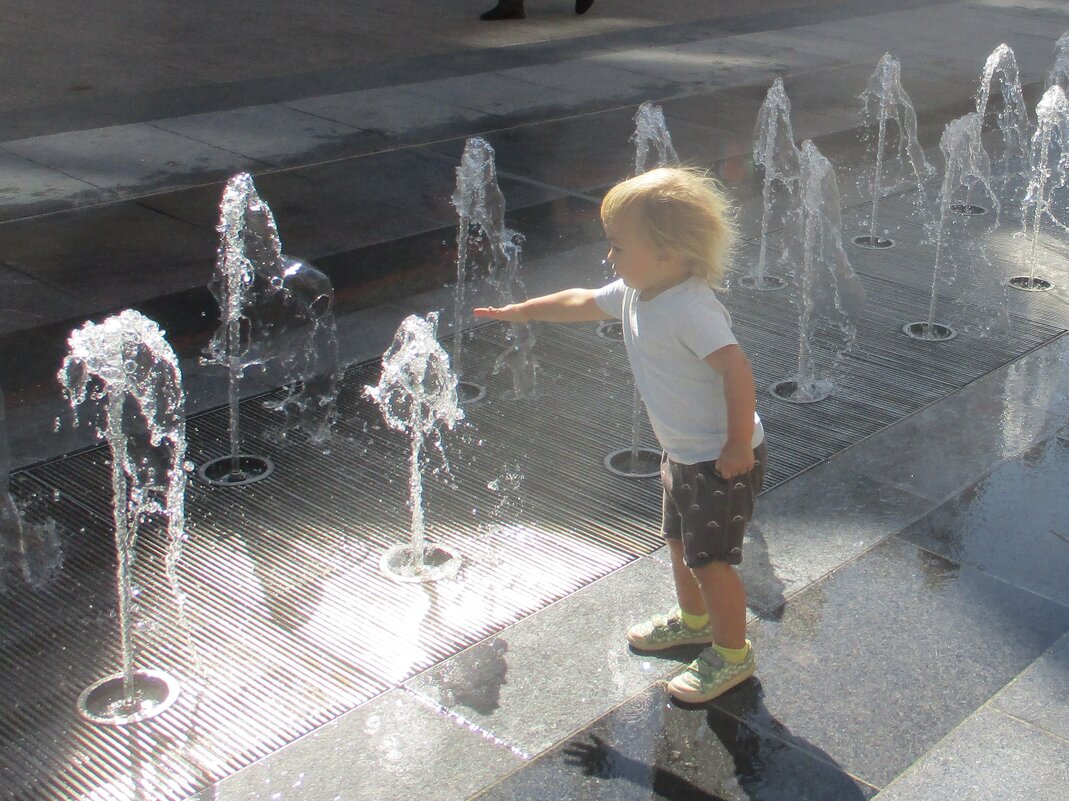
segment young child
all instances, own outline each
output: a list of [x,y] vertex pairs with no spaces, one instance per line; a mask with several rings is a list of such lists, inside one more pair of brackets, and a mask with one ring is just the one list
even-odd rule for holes
[[756,665],[750,642],[745,637],[746,591],[734,566],[741,562],[743,535],[764,477],[765,451],[763,430],[755,409],[755,392],[750,363],[732,335],[730,316],[713,291],[721,286],[733,234],[726,203],[714,182],[693,169],[659,168],[623,182],[611,189],[602,202],[601,217],[610,247],[608,257],[619,280],[597,289],[569,289],[500,308],[475,308],[477,316],[521,323],[533,320],[573,322],[618,318],[622,321],[626,351],[654,431],[665,452],[662,458],[662,530],[670,550],[678,609],[630,627],[626,638],[636,650],[655,651],[687,644],[709,644],[686,670],[668,682],[667,689],[679,701],[705,703],[753,675]]

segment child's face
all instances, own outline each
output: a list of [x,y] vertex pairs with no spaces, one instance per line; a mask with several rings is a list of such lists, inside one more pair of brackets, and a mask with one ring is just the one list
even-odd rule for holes
[[639,291],[651,294],[662,291],[686,279],[690,273],[677,254],[670,251],[660,251],[641,234],[634,217],[638,212],[634,210],[625,211],[611,226],[605,225],[605,231],[610,247],[607,258],[612,264],[615,273],[626,285]]

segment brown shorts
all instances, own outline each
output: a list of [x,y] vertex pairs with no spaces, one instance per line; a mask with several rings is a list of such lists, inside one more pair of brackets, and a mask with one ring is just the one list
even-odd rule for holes
[[743,541],[746,525],[752,517],[755,499],[763,484],[766,460],[766,446],[763,441],[754,451],[754,465],[749,473],[725,481],[716,470],[716,461],[703,462],[692,465],[679,464],[662,455],[661,474],[664,490],[662,504],[662,532],[665,539],[683,539],[685,565],[694,568],[713,562],[723,562],[735,565],[741,563]]

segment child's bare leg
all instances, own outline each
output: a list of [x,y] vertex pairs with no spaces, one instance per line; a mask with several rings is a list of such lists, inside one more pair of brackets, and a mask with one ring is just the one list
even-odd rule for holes
[[706,603],[701,589],[693,571],[685,565],[682,539],[667,539],[671,557],[674,582],[679,608],[690,615],[701,616],[707,613]]
[[[732,565],[722,562],[713,562],[691,571],[710,616],[715,644],[727,649],[740,649],[746,646],[746,591],[740,576]],[[680,586],[677,578],[677,593]]]

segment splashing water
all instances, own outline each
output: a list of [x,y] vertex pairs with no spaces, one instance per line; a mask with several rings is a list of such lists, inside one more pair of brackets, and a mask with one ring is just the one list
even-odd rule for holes
[[1069,101],[1064,90],[1056,84],[1046,91],[1037,107],[1037,127],[1031,143],[1029,184],[1022,206],[1022,234],[1029,243],[1025,261],[1031,266],[1027,279],[1015,279],[1013,283],[1021,288],[1032,289],[1037,285],[1035,274],[1039,239],[1044,220],[1048,220],[1063,230],[1069,232],[1069,220],[1063,220],[1064,210],[1055,207],[1051,200],[1055,191],[1069,186]]
[[[457,245],[457,282],[455,290],[455,332],[452,363],[457,376],[462,376],[463,334],[466,309],[466,290],[468,267],[468,246],[473,224],[488,237],[504,230],[505,201],[497,182],[493,147],[481,137],[472,137],[466,141],[460,165],[456,170],[456,185],[451,201],[458,214]],[[498,249],[491,248],[491,258],[497,258],[501,255]]]
[[768,236],[772,213],[774,184],[779,183],[793,197],[798,188],[800,168],[800,152],[795,143],[792,124],[790,119],[791,105],[781,78],[776,78],[767,93],[758,115],[753,148],[754,163],[763,167],[761,232],[758,257],[749,277],[749,284],[759,289],[776,289],[786,285],[781,279],[772,279],[766,276],[767,248]]
[[[504,397],[515,400],[536,398],[538,394],[537,383],[539,365],[533,351],[537,341],[536,329],[532,325],[510,323],[509,345],[497,357],[492,372],[497,375],[507,369],[513,380],[513,388],[504,393]],[[515,302],[519,296],[525,295],[524,285],[519,276],[520,258],[522,251],[519,242],[506,242],[503,247],[506,258],[504,271],[496,281],[492,278],[491,283],[498,287],[502,298],[506,304]]]
[[800,195],[792,220],[796,233],[795,246],[801,245],[797,283],[797,303],[799,310],[799,346],[795,376],[772,387],[773,394],[795,403],[810,403],[826,397],[833,389],[832,380],[818,374],[812,346],[819,324],[830,323],[840,331],[842,342],[836,353],[837,358],[850,351],[856,343],[856,319],[860,316],[865,300],[865,290],[850,266],[842,241],[841,203],[834,168],[810,140],[805,140],[799,152],[799,173]]
[[39,524],[30,522],[24,519],[10,491],[10,474],[11,460],[6,421],[6,402],[0,389],[0,549],[0,590],[4,590],[8,573],[15,573],[31,588],[40,588],[52,578],[62,565],[63,555],[55,521],[51,519]]
[[[1003,105],[998,115],[997,122],[1003,138],[1003,152],[1000,157],[998,173],[1004,180],[1011,175],[1021,174],[1028,160],[1028,143],[1031,126],[1020,80],[1018,67],[1013,50],[1007,44],[1000,44],[988,57],[982,72],[981,81],[976,98],[976,108],[982,122],[986,116],[993,86],[997,80]],[[970,205],[967,197],[965,205]]]
[[219,243],[214,275],[209,287],[221,310],[221,323],[207,349],[204,362],[228,367],[228,398],[230,409],[230,445],[232,470],[239,471],[239,381],[253,366],[263,370],[286,387],[287,396],[268,405],[285,415],[281,436],[300,426],[314,443],[326,442],[336,415],[338,345],[333,310],[333,289],[328,278],[306,262],[283,255],[275,219],[268,205],[259,197],[250,174],[240,172],[228,181],[220,202]]
[[[661,168],[679,162],[661,107],[646,101],[639,108],[634,118],[636,127],[630,139],[635,145],[634,174],[639,175],[648,169],[650,144],[653,144],[656,155],[654,167]],[[605,456],[604,463],[611,473],[629,478],[647,478],[659,473],[661,450],[641,446],[641,429],[644,406],[637,384],[633,384],[630,448],[616,450]]]
[[425,439],[430,438],[445,459],[440,426],[450,429],[465,417],[457,398],[457,379],[451,369],[448,355],[437,340],[438,313],[432,313],[425,318],[413,314],[403,320],[382,360],[382,372],[377,385],[365,387],[364,393],[379,406],[388,426],[395,430],[406,432],[410,439],[411,566],[417,576],[423,573],[426,548],[422,490],[421,455]]
[[1047,88],[1058,86],[1069,95],[1069,30],[1056,41],[1054,62],[1047,81]]
[[[475,136],[467,141],[461,164],[457,171],[457,185],[451,200],[458,213],[458,279],[455,295],[457,335],[454,340],[454,364],[459,374],[463,343],[462,326],[466,305],[464,296],[466,280],[469,239],[473,225],[485,239],[489,257],[487,275],[489,283],[497,292],[503,306],[525,297],[525,287],[520,275],[523,236],[505,226],[505,201],[498,184],[493,149],[485,140]],[[507,396],[514,398],[534,398],[537,393],[538,363],[533,351],[537,338],[533,323],[509,323],[509,344],[495,361],[494,374],[509,368],[513,379],[513,389]]]
[[869,243],[876,247],[881,239],[877,234],[878,208],[883,189],[884,153],[887,143],[887,124],[893,121],[897,129],[897,156],[898,170],[892,186],[907,180],[906,171],[908,164],[911,179],[919,186],[936,171],[927,160],[919,143],[915,110],[901,82],[901,65],[890,53],[884,53],[860,98],[862,102],[862,125],[877,130],[875,161],[872,186],[872,198]]
[[657,154],[656,165],[662,167],[670,163],[678,163],[679,159],[671,140],[662,108],[646,100],[640,106],[634,118],[636,128],[630,140],[635,143],[634,174],[638,175],[646,171],[650,145],[652,144]]
[[977,183],[982,187],[997,210],[999,202],[992,188],[990,160],[983,146],[982,135],[983,116],[977,111],[948,123],[940,140],[940,147],[945,161],[944,176],[938,199],[940,213],[936,227],[936,248],[932,282],[932,290],[927,322],[919,325],[915,323],[906,327],[907,333],[916,338],[930,340],[944,340],[953,336],[953,330],[935,322],[940,281],[952,282],[955,278],[942,275],[945,246],[953,201],[956,192],[964,187],[969,194]]
[[[124,699],[133,703],[133,647],[130,628],[130,613],[133,596],[131,574],[140,524],[150,516],[160,515],[165,519],[168,538],[168,577],[174,582],[178,581],[174,570],[184,542],[184,497],[186,485],[184,395],[177,358],[155,322],[130,309],[96,324],[90,322],[71,332],[68,340],[69,352],[57,376],[74,411],[89,399],[104,403],[104,430],[96,433],[106,439],[110,449],[114,523],[117,552],[118,615],[121,641]],[[185,596],[177,583],[171,585],[181,610]]]

